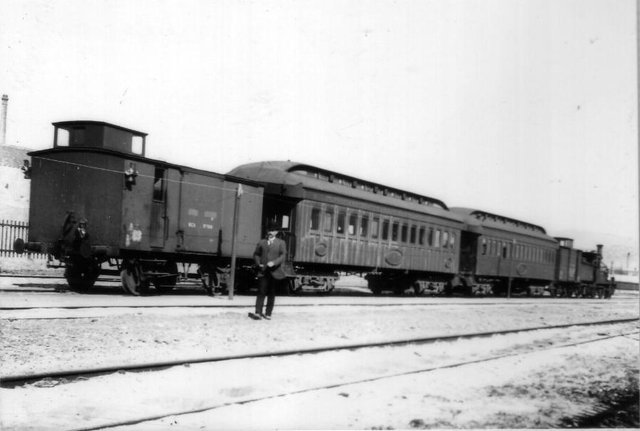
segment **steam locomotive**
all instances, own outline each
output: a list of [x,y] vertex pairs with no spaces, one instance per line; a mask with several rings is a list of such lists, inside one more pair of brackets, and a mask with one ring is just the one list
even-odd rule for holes
[[105,264],[119,269],[124,290],[137,295],[152,286],[160,292],[174,288],[178,278],[178,263],[197,265],[205,289],[249,288],[252,278],[252,253],[266,226],[277,225],[288,248],[286,269],[289,292],[308,291],[331,292],[341,272],[363,274],[373,294],[384,292],[422,294],[508,295],[515,294],[565,296],[611,297],[615,288],[602,261],[602,246],[591,252],[574,249],[571,238],[551,238],[541,226],[476,209],[450,208],[440,200],[309,165],[291,162],[269,161],[242,165],[223,175],[145,157],[147,134],[108,123],[93,121],[53,122],[55,130],[53,148],[29,153],[33,162],[24,169],[32,184],[28,241],[17,239],[14,246],[17,252],[44,251],[65,268],[65,276],[71,289],[82,290],[92,287]]

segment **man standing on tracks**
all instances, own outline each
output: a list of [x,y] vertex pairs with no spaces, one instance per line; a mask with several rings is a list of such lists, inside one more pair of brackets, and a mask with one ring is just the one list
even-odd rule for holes
[[[275,293],[280,288],[286,277],[282,265],[285,261],[286,257],[286,247],[285,242],[281,239],[277,238],[278,231],[278,227],[268,227],[267,238],[259,241],[254,252],[254,260],[258,268],[258,292],[255,305],[255,313],[249,313],[249,317],[255,320],[265,319],[270,321],[275,301]],[[267,300],[265,313],[263,313],[263,307],[265,296]]]

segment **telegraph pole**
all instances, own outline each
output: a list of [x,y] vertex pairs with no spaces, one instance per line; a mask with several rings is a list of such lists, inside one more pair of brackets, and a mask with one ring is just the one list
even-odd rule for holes
[[237,233],[239,217],[240,207],[240,198],[243,193],[243,190],[241,184],[238,184],[238,186],[235,198],[234,209],[233,223],[232,234],[231,257],[231,270],[228,289],[229,294],[228,299],[232,300],[234,296],[235,279],[236,265],[236,253]]

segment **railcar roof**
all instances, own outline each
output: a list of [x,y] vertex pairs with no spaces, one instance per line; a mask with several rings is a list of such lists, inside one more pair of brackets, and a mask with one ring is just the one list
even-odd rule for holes
[[245,184],[262,188],[262,184],[256,181],[252,181],[247,178],[214,172],[168,162],[162,160],[149,158],[144,156],[119,152],[110,149],[87,147],[57,147],[46,149],[33,151],[26,153],[30,156],[34,157],[44,157],[50,154],[73,153],[101,153],[116,156],[128,160],[151,164],[181,171],[213,177],[223,178],[229,181]]
[[440,200],[375,183],[347,175],[338,173],[306,164],[287,161],[264,161],[239,166],[229,172],[229,175],[238,176],[260,182],[285,185],[286,186],[301,186],[306,189],[320,191],[390,206],[438,216],[462,222],[462,217],[449,211],[447,206]]
[[131,133],[135,135],[142,136],[146,137],[148,134],[146,133],[127,128],[114,124],[101,121],[85,120],[78,120],[74,121],[66,121],[56,122],[52,123],[53,126],[61,128],[67,128],[85,125],[104,126],[124,131]]
[[473,219],[483,227],[500,230],[557,242],[554,238],[548,235],[543,227],[533,224],[515,219],[495,214],[480,210],[468,208],[455,207],[450,210],[463,216],[469,224]]

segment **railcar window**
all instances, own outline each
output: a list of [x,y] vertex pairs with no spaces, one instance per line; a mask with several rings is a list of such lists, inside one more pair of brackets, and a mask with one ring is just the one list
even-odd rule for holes
[[414,225],[411,226],[410,235],[410,240],[411,244],[415,244],[416,242],[416,235],[417,227]]
[[143,138],[140,136],[133,136],[132,139],[132,152],[136,154],[142,154],[143,152]]
[[325,213],[324,220],[324,231],[327,232],[332,232],[333,230],[333,217],[334,215],[332,211],[327,210]]
[[371,235],[372,239],[378,239],[379,235],[379,219],[377,218],[373,218],[372,220],[371,231]]
[[69,131],[64,129],[58,128],[57,131],[56,141],[55,145],[58,146],[69,146],[69,138],[70,134]]
[[339,212],[337,220],[337,226],[336,233],[339,234],[344,234],[345,232],[345,222],[346,214],[343,212]]
[[449,233],[447,231],[443,231],[442,236],[442,246],[443,248],[447,248],[448,246],[448,237]]
[[366,238],[368,235],[368,222],[369,220],[367,216],[363,216],[361,219],[360,224],[359,234],[361,238]]
[[450,234],[449,245],[451,249],[455,248],[456,238],[455,232]]
[[357,215],[356,213],[352,213],[349,218],[348,230],[348,234],[351,235],[355,235],[356,233],[357,219]]
[[482,242],[482,246],[481,253],[482,255],[486,255],[487,253],[487,246],[486,239],[483,238]]
[[438,228],[436,231],[435,229],[435,234],[434,247],[440,247],[440,240],[441,232]]
[[164,201],[164,197],[165,195],[164,190],[165,186],[164,181],[165,170],[161,168],[156,167],[155,170],[154,180],[153,187],[153,200],[161,202]]
[[399,222],[395,222],[392,225],[391,241],[398,241],[399,227]]
[[433,247],[434,245],[434,230],[433,228],[429,228],[428,235],[428,241],[427,245],[430,247]]
[[389,236],[389,223],[390,223],[388,219],[386,219],[383,221],[382,228],[382,239],[384,240],[388,240]]
[[284,229],[289,229],[289,216],[287,215],[283,215],[282,217],[281,224],[281,228]]
[[407,242],[408,232],[408,226],[405,224],[403,224],[401,228],[401,241],[403,242]]
[[311,212],[310,226],[310,230],[319,230],[320,228],[320,209],[318,208],[313,208]]
[[418,239],[419,243],[419,245],[424,245],[425,237],[425,232],[426,230],[424,226],[421,226],[419,229]]

